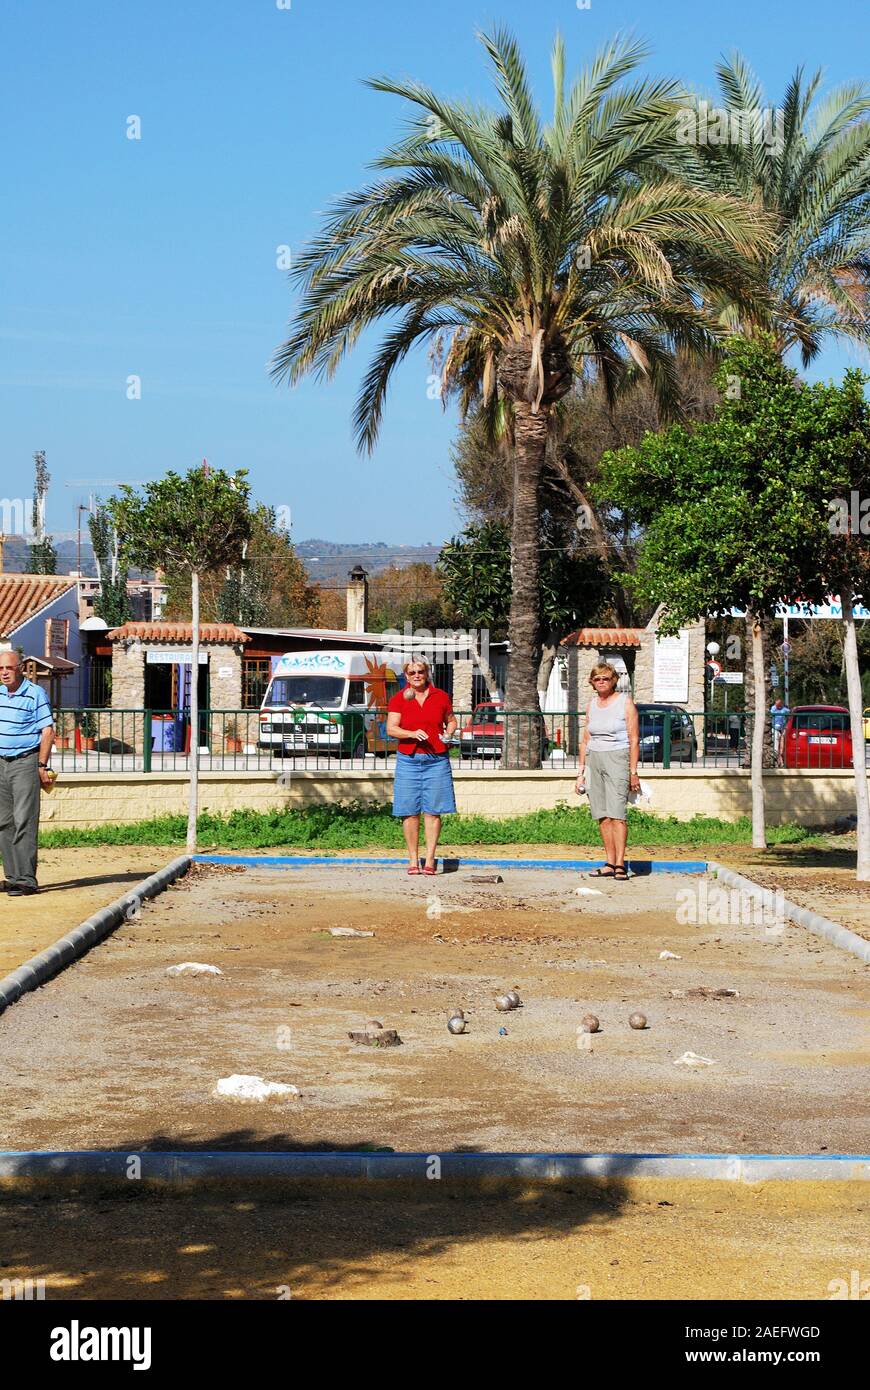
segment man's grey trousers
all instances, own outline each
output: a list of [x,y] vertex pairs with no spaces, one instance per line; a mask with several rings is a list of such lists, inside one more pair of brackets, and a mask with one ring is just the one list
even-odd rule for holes
[[41,786],[38,773],[39,752],[36,748],[33,752],[13,761],[0,761],[0,842],[5,878],[9,886],[37,887],[36,879]]

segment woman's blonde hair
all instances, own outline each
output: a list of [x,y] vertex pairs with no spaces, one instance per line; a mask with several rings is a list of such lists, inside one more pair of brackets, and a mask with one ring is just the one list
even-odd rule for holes
[[596,677],[604,675],[608,675],[617,683],[619,679],[619,672],[609,663],[603,662],[595,665],[592,669],[589,675],[589,684],[591,685]]
[[[413,666],[420,666],[424,667],[427,681],[431,682],[431,668],[429,662],[423,657],[409,658],[403,665],[402,670],[407,678],[409,668]],[[407,700],[414,698],[414,689],[407,685],[403,693],[404,698]]]

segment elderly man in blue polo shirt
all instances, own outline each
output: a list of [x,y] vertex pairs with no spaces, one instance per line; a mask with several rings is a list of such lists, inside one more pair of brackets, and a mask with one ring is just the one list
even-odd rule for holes
[[41,688],[23,677],[18,654],[13,651],[0,651],[0,842],[5,878],[3,889],[11,896],[31,895],[38,891],[36,875],[41,786],[51,787],[48,764],[54,738],[53,720],[47,696]]

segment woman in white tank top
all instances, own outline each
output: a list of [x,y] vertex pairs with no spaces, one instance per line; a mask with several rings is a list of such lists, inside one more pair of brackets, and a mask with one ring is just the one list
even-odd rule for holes
[[589,679],[595,693],[587,708],[587,717],[579,752],[579,770],[576,786],[579,795],[588,790],[592,816],[598,820],[607,858],[603,867],[594,870],[590,876],[626,880],[625,854],[627,839],[627,796],[641,788],[638,774],[639,734],[637,710],[630,695],[617,693],[618,672],[608,663],[600,663],[593,668]]

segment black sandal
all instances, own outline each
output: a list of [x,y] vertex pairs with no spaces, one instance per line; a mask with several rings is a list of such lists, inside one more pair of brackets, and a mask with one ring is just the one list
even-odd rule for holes
[[[609,861],[606,861],[603,867],[589,872],[588,877],[593,878],[599,878],[612,879],[616,877],[616,866],[612,865]],[[604,869],[611,869],[613,872],[605,874]]]
[[624,865],[613,866],[614,870],[613,878],[619,881],[628,881],[630,877],[626,868]]

